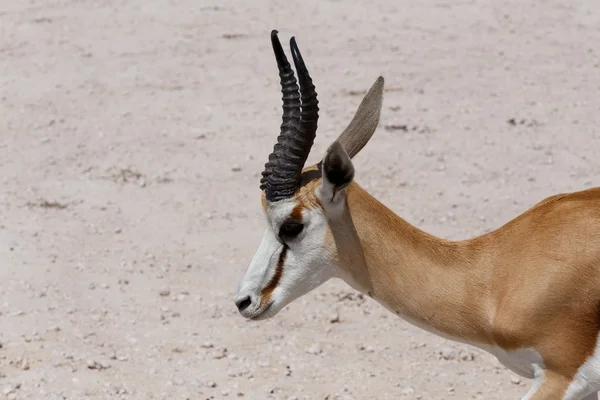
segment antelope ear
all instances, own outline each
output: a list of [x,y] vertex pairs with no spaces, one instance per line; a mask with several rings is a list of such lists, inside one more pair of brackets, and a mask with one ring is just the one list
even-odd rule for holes
[[379,122],[383,100],[384,78],[379,76],[364,97],[347,128],[341,133],[337,140],[348,154],[352,159],[366,144],[370,139],[375,131]]
[[318,197],[323,204],[336,203],[340,202],[343,198],[344,190],[352,181],[354,177],[354,167],[350,157],[339,142],[335,141],[328,149],[321,163],[322,177],[322,182],[318,190]]

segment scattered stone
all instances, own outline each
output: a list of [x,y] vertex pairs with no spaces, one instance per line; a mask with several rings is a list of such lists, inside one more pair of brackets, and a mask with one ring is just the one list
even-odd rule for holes
[[226,348],[220,348],[219,350],[218,348],[213,356],[214,359],[222,359],[226,357],[227,357],[228,349]]
[[108,388],[108,393],[114,396],[119,395],[126,394],[128,393],[126,389],[120,384],[110,384]]
[[108,362],[102,361],[98,361],[90,359],[88,359],[86,365],[87,363],[87,368],[93,370],[104,370],[110,368],[110,364]]
[[15,398],[15,393],[19,388],[20,390],[21,385],[22,384],[18,383],[13,385],[10,384],[4,387],[4,388],[2,392],[7,398]]
[[511,118],[507,120],[507,123],[512,126],[523,125],[529,127],[533,127],[541,125],[538,121],[534,119],[530,120],[522,119],[518,120],[515,118]]
[[364,351],[368,353],[373,353],[375,350],[373,346],[369,345],[366,345],[363,344],[359,345],[359,350]]
[[242,169],[240,165],[236,164],[232,166],[231,170],[234,172],[240,172]]
[[208,342],[204,342],[201,346],[202,348],[209,349],[214,347],[214,345],[210,342],[206,341]]
[[334,323],[339,323],[341,322],[339,313],[337,312],[336,312],[329,317],[329,322],[333,324]]
[[217,383],[213,381],[207,381],[206,386],[210,388],[215,388],[217,387]]
[[20,368],[25,371],[30,369],[30,365],[27,359],[25,358],[21,358],[23,359],[20,359],[17,365]]
[[401,394],[402,396],[406,396],[410,395],[414,393],[414,389],[412,387],[408,387],[401,390]]
[[159,291],[159,295],[163,297],[169,296],[170,294],[171,293],[169,288],[164,288]]
[[225,33],[221,35],[222,38],[231,40],[232,39],[237,39],[246,37],[247,35],[240,33]]
[[393,131],[400,130],[406,132],[408,132],[409,129],[407,125],[405,124],[391,124],[383,126],[385,127],[383,128],[388,131]]
[[459,357],[461,361],[473,361],[475,358],[475,354],[471,352],[467,351],[461,351],[460,353],[460,357]]
[[514,377],[511,377],[511,383],[517,385],[519,385],[521,382],[521,378],[516,376],[512,376]]
[[453,349],[449,348],[443,348],[437,352],[440,359],[448,360],[452,360],[456,359],[456,353]]
[[48,209],[63,209],[67,208],[67,204],[65,204],[55,201],[49,201],[45,199],[42,199],[37,202],[29,202],[28,201],[27,206],[32,208],[35,207],[43,208]]
[[310,354],[317,355],[321,354],[323,351],[320,346],[316,343],[306,349],[306,353]]

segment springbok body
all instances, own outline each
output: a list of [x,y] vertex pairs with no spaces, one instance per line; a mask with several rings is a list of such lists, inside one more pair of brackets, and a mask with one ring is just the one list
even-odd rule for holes
[[291,40],[292,54],[299,78],[300,91],[275,32],[271,36],[280,72],[284,103],[281,133],[263,173],[261,184],[263,190],[262,203],[269,225],[238,289],[236,304],[244,317],[255,320],[271,318],[289,303],[334,277],[340,278],[357,290],[371,297],[392,312],[411,323],[437,335],[484,349],[517,374],[534,380],[533,386],[523,399],[592,400],[600,389],[600,353],[597,346],[600,329],[600,188],[549,197],[498,229],[468,240],[450,241],[435,237],[406,222],[355,183],[352,159],[370,139],[378,124],[383,95],[383,78],[378,78],[363,100],[350,124],[330,147],[319,164],[303,168],[317,129],[318,109],[315,90],[295,42]]

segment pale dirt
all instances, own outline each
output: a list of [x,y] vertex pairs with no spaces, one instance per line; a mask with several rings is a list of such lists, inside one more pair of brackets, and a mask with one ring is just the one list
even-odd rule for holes
[[[490,355],[431,335],[396,318],[372,300],[361,298],[341,281],[331,281],[287,307],[275,319],[257,324],[244,321],[236,311],[232,297],[265,227],[259,199],[259,175],[277,135],[280,122],[280,91],[269,39],[270,29],[278,28],[286,49],[289,36],[296,35],[318,89],[322,110],[318,138],[308,162],[314,162],[349,121],[364,92],[381,73],[386,79],[385,105],[378,131],[355,161],[358,182],[404,218],[431,233],[456,240],[496,228],[548,195],[600,185],[600,135],[598,97],[600,86],[600,10],[596,1],[345,1],[130,1],[4,0],[0,2],[0,372],[0,397],[24,399],[515,399],[527,392],[530,383],[520,383]],[[340,322],[329,321],[338,312]]]

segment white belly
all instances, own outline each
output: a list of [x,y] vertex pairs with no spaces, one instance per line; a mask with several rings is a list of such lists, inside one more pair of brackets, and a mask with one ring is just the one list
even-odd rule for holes
[[[530,391],[523,399],[528,399],[535,394],[537,388],[543,382],[544,364],[542,359],[537,351],[528,348],[506,351],[498,347],[492,346],[477,346],[497,357],[499,362],[515,373],[526,378],[535,379],[534,387]],[[562,400],[579,400],[600,390],[600,352],[598,344],[593,354],[578,370],[564,396]]]
[[535,370],[543,367],[543,360],[537,351],[528,348],[512,350],[507,351],[495,346],[482,346],[481,348],[497,357],[498,361],[516,374],[529,379],[533,379]]

